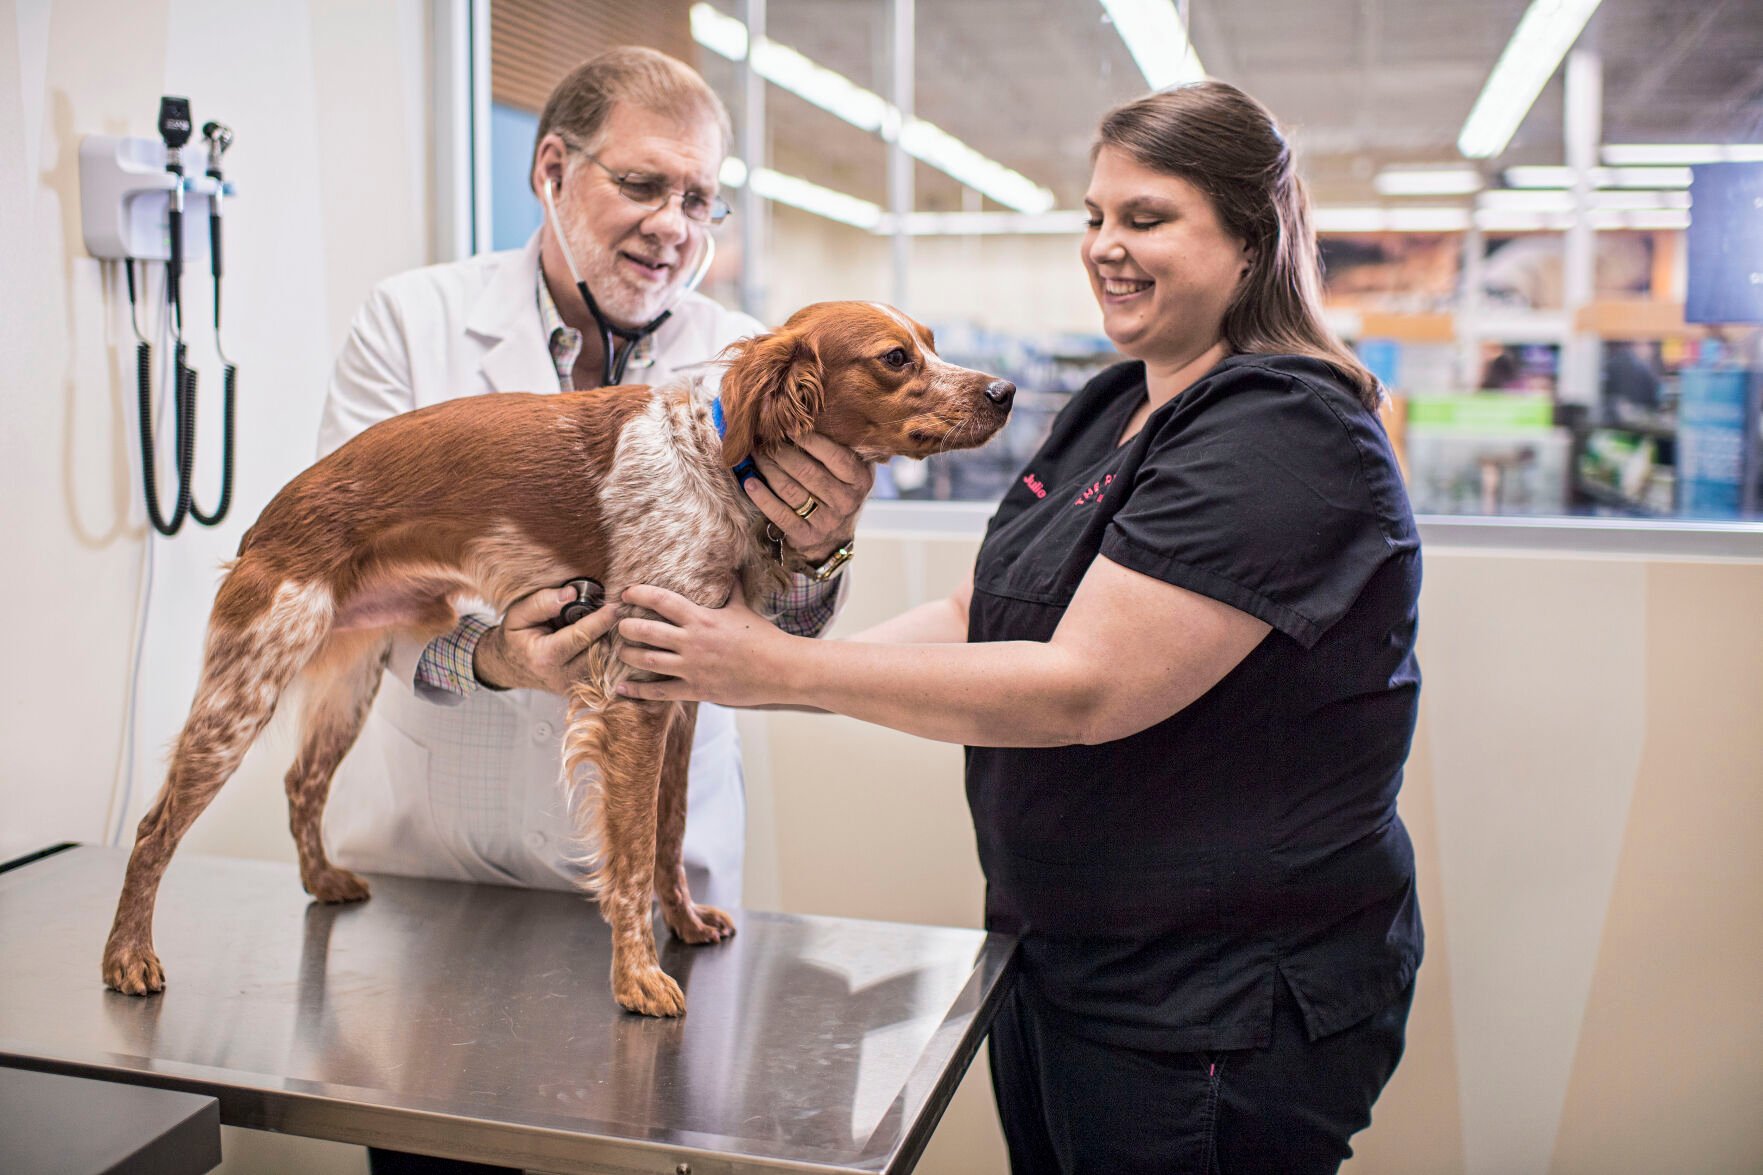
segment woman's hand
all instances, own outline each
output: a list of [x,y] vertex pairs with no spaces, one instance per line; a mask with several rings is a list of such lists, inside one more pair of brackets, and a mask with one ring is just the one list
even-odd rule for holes
[[656,612],[662,619],[627,618],[619,623],[618,632],[628,642],[618,655],[629,666],[665,675],[674,680],[654,682],[626,682],[619,686],[620,695],[648,700],[698,700],[742,708],[784,701],[781,685],[790,642],[800,639],[784,633],[748,607],[737,585],[723,609],[707,609],[676,593],[657,587],[641,585],[626,589],[621,601]]

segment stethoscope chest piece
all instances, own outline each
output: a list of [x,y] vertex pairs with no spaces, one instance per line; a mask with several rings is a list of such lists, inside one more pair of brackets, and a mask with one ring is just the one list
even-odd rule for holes
[[569,580],[562,586],[575,591],[576,599],[564,605],[559,615],[552,623],[553,630],[559,631],[597,610],[604,604],[604,588],[598,581],[587,578]]

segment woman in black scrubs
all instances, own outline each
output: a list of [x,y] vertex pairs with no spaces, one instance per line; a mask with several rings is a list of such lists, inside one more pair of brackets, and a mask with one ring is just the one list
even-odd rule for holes
[[[987,926],[1022,936],[1021,979],[990,1036],[995,1093],[1016,1172],[1334,1172],[1398,1061],[1422,945],[1412,850],[1395,803],[1416,717],[1419,543],[1396,462],[1375,413],[1380,387],[1321,322],[1316,244],[1288,146],[1268,112],[1232,86],[1208,82],[1155,93],[1109,112],[1098,133],[1082,256],[1110,338],[1131,360],[1103,372],[1073,398],[990,522],[969,586],[842,643],[783,635],[737,603],[715,612],[646,586],[624,595],[664,619],[623,621],[623,634],[651,646],[626,659],[679,680],[627,688],[632,696],[816,707],[967,746],[967,789],[987,884]],[[818,490],[807,481],[773,487],[789,502]]]

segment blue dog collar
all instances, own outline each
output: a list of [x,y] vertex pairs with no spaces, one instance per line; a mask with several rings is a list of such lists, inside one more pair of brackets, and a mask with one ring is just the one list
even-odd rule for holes
[[[749,477],[757,478],[764,484],[764,477],[759,471],[750,454],[731,470],[737,482],[742,482]],[[713,400],[711,405],[713,422],[719,437],[724,438],[726,434],[726,424],[723,407],[719,396]]]

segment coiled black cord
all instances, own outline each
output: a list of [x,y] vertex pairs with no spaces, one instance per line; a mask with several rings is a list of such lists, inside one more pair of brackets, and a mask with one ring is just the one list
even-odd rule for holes
[[[190,513],[200,524],[212,526],[223,520],[229,510],[232,497],[234,466],[234,429],[237,367],[226,357],[221,345],[221,279],[222,275],[221,234],[221,218],[218,212],[219,191],[210,218],[211,271],[213,282],[213,312],[216,346],[224,365],[222,478],[219,502],[212,514],[203,511],[193,498]],[[223,182],[219,169],[211,165],[207,173],[220,189]],[[192,418],[194,414],[195,372],[190,372],[190,393]]]
[[[203,525],[214,526],[224,519],[230,507],[233,487],[235,398],[237,367],[228,361],[224,368],[222,481],[218,505],[212,513],[204,512],[191,496],[190,515]],[[192,425],[194,421],[195,389],[196,372],[189,372],[189,394]]]
[[[177,393],[175,406],[178,489],[176,504],[168,520],[159,509],[155,446],[153,437],[151,379],[152,362],[150,344],[142,340],[137,346],[137,379],[140,441],[146,506],[151,523],[159,533],[170,537],[178,532],[191,508],[191,477],[194,447],[193,399],[180,388]],[[178,345],[180,365],[183,347]]]
[[[148,517],[156,531],[167,536],[176,535],[192,506],[191,489],[195,435],[193,415],[194,405],[193,388],[186,394],[180,375],[174,398],[175,435],[177,450],[178,493],[175,506],[169,519],[160,511],[158,487],[156,450],[153,437],[152,364],[151,345],[142,334],[136,320],[136,292],[132,260],[124,261],[132,317],[137,335],[137,393],[142,471]],[[174,362],[180,373],[189,370],[184,363],[184,345],[180,342],[174,351]]]

